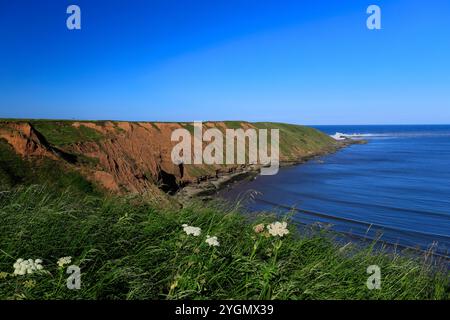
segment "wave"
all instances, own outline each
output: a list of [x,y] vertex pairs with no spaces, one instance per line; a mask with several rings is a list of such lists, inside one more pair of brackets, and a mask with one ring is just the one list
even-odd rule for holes
[[281,204],[271,201],[264,199],[257,198],[255,201],[269,205],[275,208],[281,208],[289,211],[293,211],[304,214],[310,215],[327,219],[331,221],[340,221],[358,225],[365,227],[377,228],[378,229],[394,231],[402,233],[406,233],[419,235],[424,236],[438,237],[446,241],[450,240],[450,236],[445,234],[431,233],[399,227],[384,225],[378,223],[368,222],[356,219],[344,217],[336,215],[328,214],[321,212],[314,211]]
[[375,138],[394,138],[398,137],[399,138],[404,137],[408,138],[419,137],[450,137],[450,132],[402,132],[380,133],[345,133],[337,132],[330,136],[336,140],[354,139]]
[[[349,205],[353,207],[357,206],[364,207],[371,209],[389,210],[411,214],[421,217],[433,217],[437,218],[450,219],[450,214],[446,212],[441,212],[424,210],[401,207],[391,205],[387,205],[374,203],[364,202],[363,200],[359,201],[353,200],[346,200],[334,198],[330,198],[329,196],[322,196],[318,194],[308,193],[302,192],[298,192],[291,190],[286,189],[282,189],[282,193],[291,194],[295,197],[305,197],[325,202],[339,203]],[[351,191],[354,192],[354,190]]]

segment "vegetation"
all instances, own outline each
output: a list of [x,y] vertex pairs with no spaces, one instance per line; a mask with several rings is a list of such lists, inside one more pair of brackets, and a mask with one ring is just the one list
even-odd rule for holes
[[56,191],[70,187],[74,191],[82,193],[95,193],[99,192],[93,184],[89,182],[78,172],[64,165],[64,163],[47,158],[32,161],[24,159],[15,153],[12,147],[4,140],[0,139],[0,191],[23,185],[37,184],[42,185],[47,184],[49,189]]
[[[349,245],[340,246],[319,231],[308,235],[298,232],[294,225],[288,225],[290,233],[282,237],[274,237],[265,231],[257,233],[253,230],[256,224],[274,222],[275,217],[261,214],[254,220],[247,219],[235,208],[229,208],[221,204],[193,204],[181,209],[176,207],[152,205],[137,196],[113,198],[83,194],[69,190],[57,193],[42,186],[29,186],[0,193],[0,219],[2,226],[0,237],[0,298],[5,299],[309,299],[449,299],[448,273],[438,272],[422,261],[372,250],[371,246],[362,250]],[[70,256],[73,263],[81,268],[81,290],[69,290],[66,286],[66,266],[60,268],[56,263],[59,258]],[[13,276],[13,265],[18,258],[43,259],[44,272]],[[366,286],[367,275],[366,270],[369,265],[379,265],[382,273],[381,290],[369,290]],[[188,235],[183,231],[182,224],[202,228],[199,236]],[[216,236],[221,246],[211,247],[205,241],[207,235]]]
[[67,121],[33,121],[32,123],[35,128],[46,137],[47,141],[51,144],[55,146],[61,146],[76,143],[82,141],[97,141],[103,138],[102,134],[96,130],[82,125],[78,127],[74,127],[71,122]]
[[240,121],[224,121],[224,125],[225,124],[227,128],[232,129],[241,129],[242,127],[242,123],[244,122]]
[[332,138],[313,128],[304,126],[270,122],[258,122],[253,124],[260,129],[280,129],[280,139],[279,143],[280,149],[280,153],[293,161],[297,160],[299,155],[292,151],[301,149],[305,154],[310,153],[316,153],[319,151],[325,152],[335,146],[335,142]]

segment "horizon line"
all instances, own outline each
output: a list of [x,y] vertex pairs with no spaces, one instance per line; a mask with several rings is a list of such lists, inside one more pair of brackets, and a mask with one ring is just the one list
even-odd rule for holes
[[[258,123],[267,122],[285,124],[289,124],[307,126],[313,127],[318,126],[424,126],[428,125],[433,126],[450,126],[450,123],[381,123],[358,123],[348,124],[350,123],[342,124],[311,124],[275,121],[267,120],[261,121],[257,121],[245,120],[239,119],[241,120],[203,120],[200,122],[241,122]],[[126,122],[133,122],[137,123],[141,122],[154,123],[183,123],[198,122],[201,120],[174,120],[170,121],[158,120],[133,120],[111,119],[88,119],[66,118],[6,118],[0,117],[0,121],[67,121],[90,122],[103,122],[107,121]]]

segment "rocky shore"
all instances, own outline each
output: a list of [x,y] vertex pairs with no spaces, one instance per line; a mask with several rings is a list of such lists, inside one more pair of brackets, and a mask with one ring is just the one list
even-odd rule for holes
[[[175,198],[181,203],[186,203],[194,198],[206,201],[213,199],[216,194],[222,189],[232,187],[232,185],[241,181],[255,178],[260,173],[261,165],[244,165],[229,173],[222,173],[214,177],[209,177],[196,183],[191,183],[183,187],[176,193]],[[337,152],[342,149],[357,144],[366,144],[367,140],[345,138],[347,139],[337,141],[336,146],[328,150],[319,152],[298,158],[297,160],[280,162],[280,168],[285,167],[303,164],[311,160],[315,159]]]

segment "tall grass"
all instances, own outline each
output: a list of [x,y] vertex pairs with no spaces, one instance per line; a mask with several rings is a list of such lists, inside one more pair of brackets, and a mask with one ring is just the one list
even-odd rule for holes
[[[282,238],[275,238],[264,232],[258,234],[253,231],[254,224],[274,222],[275,216],[262,215],[251,221],[235,210],[219,204],[193,204],[182,209],[153,206],[136,196],[113,198],[85,195],[68,190],[60,193],[49,192],[45,187],[33,186],[0,193],[0,298],[5,299],[265,299],[449,299],[448,274],[446,270],[438,272],[419,259],[394,256],[367,248],[362,250],[350,245],[341,247],[321,233],[305,235],[290,225],[290,233]],[[57,267],[56,262],[62,256],[72,256],[72,263],[81,267],[81,290],[67,290],[65,269]],[[13,277],[13,265],[17,258],[42,259],[46,273]],[[381,269],[381,290],[369,290],[366,286],[367,275],[366,270],[369,265],[378,265]],[[183,233],[182,224],[200,227],[203,233],[197,237]],[[205,241],[206,235],[218,236],[220,247],[210,247]]]

